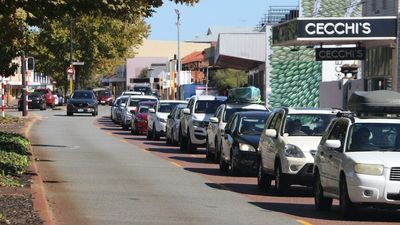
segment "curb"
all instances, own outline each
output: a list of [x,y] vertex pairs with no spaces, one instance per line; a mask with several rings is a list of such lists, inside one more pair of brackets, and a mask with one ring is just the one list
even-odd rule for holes
[[[33,175],[32,178],[33,182],[31,186],[31,190],[33,206],[34,210],[38,213],[43,222],[43,225],[54,225],[53,217],[44,192],[44,188],[43,181],[39,174],[36,163],[34,159],[34,154],[32,146],[30,146],[30,151],[32,155],[30,158],[30,168]],[[28,121],[26,125],[22,129],[22,134],[27,138],[32,125],[40,118],[36,117],[31,117]]]

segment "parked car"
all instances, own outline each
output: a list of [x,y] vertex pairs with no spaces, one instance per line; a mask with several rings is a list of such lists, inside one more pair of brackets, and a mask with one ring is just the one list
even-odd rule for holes
[[58,91],[54,91],[53,94],[56,98],[57,95],[58,101],[58,105],[56,102],[55,105],[60,106],[61,106],[65,103],[65,99],[64,98]]
[[210,118],[210,122],[207,127],[206,150],[206,158],[209,160],[213,160],[219,163],[220,157],[222,140],[222,136],[224,133],[224,129],[227,122],[230,118],[235,112],[246,111],[265,111],[267,110],[265,106],[260,104],[242,103],[227,103],[219,106],[212,117]]
[[114,111],[115,114],[114,121],[116,124],[121,124],[122,118],[122,110],[126,105],[129,98],[129,96],[121,96],[120,101],[118,105],[116,105],[116,107]]
[[72,94],[70,99],[68,99],[67,106],[67,116],[73,116],[74,113],[91,113],[93,117],[94,116],[98,115],[98,105],[96,97],[94,92],[89,90],[77,90],[72,93]]
[[220,169],[223,173],[229,171],[231,175],[236,175],[244,171],[250,172],[250,174],[256,174],[257,170],[257,161],[259,140],[267,119],[270,114],[268,111],[244,111],[240,112],[236,112],[230,119],[223,135],[220,162]]
[[174,107],[179,104],[185,104],[188,102],[177,100],[159,100],[156,105],[155,109],[151,109],[149,110],[148,119],[148,126],[147,139],[159,140],[161,136],[165,136],[166,130],[166,124],[168,115],[169,115]]
[[183,151],[194,152],[200,146],[205,146],[206,142],[207,131],[207,127],[209,122],[209,118],[214,114],[216,110],[220,105],[225,103],[226,97],[219,96],[203,95],[195,95],[190,98],[187,108],[183,109],[183,116],[180,121],[180,150]]
[[127,97],[120,96],[116,98],[111,105],[110,112],[110,117],[112,121],[116,123],[116,111],[119,106],[120,105],[122,100],[120,99],[125,98]]
[[148,115],[149,109],[154,108],[157,102],[153,101],[143,101],[138,104],[138,109],[133,116],[131,122],[131,134],[137,134],[141,133],[142,134],[146,134],[148,125],[147,126],[148,119]]
[[[45,96],[43,93],[39,92],[33,92],[28,94],[28,109],[35,109],[46,110],[47,107],[46,102]],[[18,103],[18,111],[22,111],[23,109],[22,104],[22,100],[23,99],[19,98]]]
[[101,90],[97,92],[97,96],[98,104],[107,105],[105,104],[110,105],[111,105],[113,101],[113,97],[111,91],[103,90]]
[[158,101],[157,97],[144,95],[145,96],[134,95],[130,95],[126,103],[122,108],[121,106],[121,119],[120,123],[122,127],[124,130],[128,130],[131,126],[132,114],[136,113],[137,109],[139,103],[143,101],[151,101],[156,102]]
[[311,186],[313,182],[313,171],[314,156],[322,135],[330,121],[334,118],[338,110],[329,109],[307,108],[283,108],[275,108],[266,123],[264,132],[261,135],[259,145],[258,182],[259,188],[269,188],[271,184],[271,180],[275,178],[275,185],[280,194],[285,194],[291,184],[297,184]]
[[[339,210],[341,217],[346,218],[353,217],[359,207],[371,206],[378,208],[400,209],[400,203],[400,118],[398,118],[400,94],[396,92],[386,91],[375,91],[368,93],[364,93],[358,96],[359,99],[368,99],[369,103],[361,101],[355,109],[365,111],[361,113],[357,112],[358,117],[353,114],[341,113],[332,121],[319,144],[314,165],[314,196],[316,211],[326,211],[332,208],[332,199],[339,199]],[[371,110],[372,114],[367,111]]]
[[47,106],[51,106],[49,107],[53,108],[55,107],[55,97],[53,95],[52,91],[48,88],[37,88],[33,91],[35,92],[39,92],[44,94],[45,96]]
[[143,92],[133,91],[125,91],[120,95],[124,96],[129,95],[144,95],[144,93]]
[[138,92],[140,92],[144,94],[145,95],[152,95],[152,90],[150,84],[135,84],[133,87],[133,91]]
[[168,116],[167,118],[166,129],[166,144],[168,144],[175,145],[179,143],[179,133],[180,117],[181,119],[183,113],[182,110],[187,107],[187,104],[180,104],[174,107],[174,108]]

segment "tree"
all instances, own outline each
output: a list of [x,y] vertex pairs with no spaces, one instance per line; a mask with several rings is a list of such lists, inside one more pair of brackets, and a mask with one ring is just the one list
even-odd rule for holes
[[231,69],[221,69],[216,72],[214,77],[213,78],[213,83],[214,81],[216,87],[219,91],[220,93],[224,93],[226,90],[231,88],[243,86],[247,84],[247,76],[244,71],[237,70]]
[[[59,21],[61,26],[63,20],[68,17],[71,18],[80,18],[85,15],[88,18],[108,18],[115,19],[128,24],[137,24],[137,20],[151,16],[155,8],[162,6],[164,0],[124,0],[114,1],[94,0],[86,1],[66,0],[62,1],[58,0],[38,0],[34,1],[18,0],[0,0],[0,23],[2,30],[0,33],[0,73],[6,77],[14,75],[17,65],[11,63],[12,59],[16,58],[22,50],[26,50],[28,46],[35,45],[28,41],[32,40],[29,28],[34,28],[38,31],[43,31],[48,22]],[[176,3],[193,5],[198,2],[198,0],[169,0]],[[55,56],[50,55],[49,59]],[[45,48],[40,50],[46,50]]]

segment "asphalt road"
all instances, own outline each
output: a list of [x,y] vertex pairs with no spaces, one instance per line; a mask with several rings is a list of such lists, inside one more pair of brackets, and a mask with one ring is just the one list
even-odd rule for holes
[[[100,106],[99,116],[79,115],[68,118],[63,110],[32,111],[29,115],[40,115],[41,119],[31,128],[30,133],[39,172],[44,182],[46,196],[56,224],[114,225],[123,224],[214,224],[292,224],[307,223],[292,215],[263,207],[263,203],[254,201],[247,194],[235,191],[226,185],[213,181],[212,177],[215,172],[215,164],[209,164],[210,168],[201,168],[197,160],[204,162],[204,154],[186,155],[176,155],[174,159],[169,157],[177,148],[163,148],[161,143],[146,143],[143,137],[134,137],[112,124],[109,119],[109,106]],[[191,163],[198,166],[183,167]],[[248,180],[253,178],[242,178]]]

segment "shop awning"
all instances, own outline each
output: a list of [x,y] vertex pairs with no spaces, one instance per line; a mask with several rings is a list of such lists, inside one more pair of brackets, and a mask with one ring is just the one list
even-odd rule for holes
[[337,17],[332,17],[330,18],[297,18],[284,23],[273,26],[273,45],[287,46],[298,45],[320,45],[355,44],[360,44],[364,46],[373,45],[374,43],[385,44],[395,43],[397,35],[397,17],[345,17],[341,18]]

